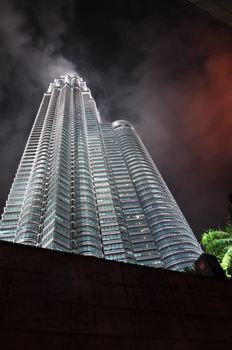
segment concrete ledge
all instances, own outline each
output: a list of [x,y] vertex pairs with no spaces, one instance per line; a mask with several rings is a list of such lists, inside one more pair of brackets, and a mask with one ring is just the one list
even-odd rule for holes
[[80,349],[118,349],[204,349],[209,347],[213,349],[229,349],[232,345],[232,282],[197,276],[165,270],[120,263],[89,257],[80,256],[11,243],[0,242],[0,349]]

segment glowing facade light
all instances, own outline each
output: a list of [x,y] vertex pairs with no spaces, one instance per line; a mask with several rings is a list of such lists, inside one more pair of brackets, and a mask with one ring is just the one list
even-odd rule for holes
[[0,239],[24,244],[120,261],[179,270],[192,265],[202,252],[200,247],[188,224],[138,135],[130,123],[123,120],[116,121],[111,124],[102,122],[94,100],[85,82],[78,75],[69,74],[53,80],[43,98],[14,180],[0,224]]

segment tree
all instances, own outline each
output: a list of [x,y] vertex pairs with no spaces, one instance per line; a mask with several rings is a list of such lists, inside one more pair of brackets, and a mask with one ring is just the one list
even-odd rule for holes
[[222,261],[221,265],[224,270],[225,271],[227,276],[231,278],[232,274],[232,246],[230,246],[224,256],[222,260]]
[[225,231],[218,229],[211,229],[204,233],[201,238],[201,243],[206,253],[211,254],[216,256],[220,264],[228,277],[231,277],[232,273],[232,226],[230,225],[225,228]]

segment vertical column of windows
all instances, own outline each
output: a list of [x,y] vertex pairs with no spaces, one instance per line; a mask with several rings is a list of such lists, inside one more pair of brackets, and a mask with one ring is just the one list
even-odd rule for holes
[[[118,232],[114,234],[106,230],[106,234],[102,234],[104,245],[105,252],[107,251],[109,258],[113,259],[122,260],[123,254],[125,255],[124,260],[131,263],[135,262],[134,252],[129,235],[123,210],[119,191],[115,180],[114,175],[112,164],[112,156],[116,156],[119,148],[115,147],[111,148],[112,137],[113,135],[109,133],[112,129],[110,124],[106,124],[100,123],[100,135],[98,136],[102,143],[102,147],[104,154],[105,167],[107,171],[107,175],[110,190],[112,195],[113,205],[115,212],[116,219],[118,224]],[[104,210],[102,214],[103,214],[103,222],[106,215],[109,216],[111,213]],[[106,221],[107,223],[107,216]]]
[[[190,262],[195,260],[201,252],[200,248],[188,225],[176,203],[170,193],[157,169],[152,162],[144,146],[135,133],[130,127],[120,127],[115,130],[119,141],[138,195],[146,216],[155,241],[163,261],[165,267],[169,268],[178,269],[188,266]],[[167,247],[171,245],[172,251]]]
[[64,251],[70,251],[70,207],[71,203],[70,199],[71,179],[71,151],[69,107],[70,107],[70,87],[66,84],[60,89],[59,100],[57,103],[56,118],[56,122],[50,150],[50,166],[47,197],[47,208],[45,216],[43,232],[43,236],[41,244],[44,247]]
[[91,166],[88,145],[85,105],[81,90],[76,87],[74,91],[74,110],[75,117],[74,121],[75,125],[76,140],[77,150],[76,148],[74,181],[75,185],[75,245],[74,250],[76,254],[89,255],[99,257],[103,257],[102,248],[97,217],[96,210],[96,205]]
[[[110,227],[114,231],[118,233],[118,225],[115,213],[112,196],[110,190],[105,163],[100,140],[99,136],[98,123],[95,112],[88,94],[84,95],[85,114],[85,118],[87,133],[88,148],[89,156],[91,167],[91,176],[93,180],[93,186],[95,198],[97,216],[100,234],[105,258],[109,255],[109,251],[104,243],[104,233],[106,229]],[[103,203],[106,204],[111,211],[108,212],[109,216],[108,217],[103,217],[103,213],[102,206]],[[121,251],[120,258],[123,254],[123,258],[125,258],[123,251]],[[106,210],[103,211],[106,213]]]
[[122,211],[117,191],[111,171],[108,163],[100,130],[99,121],[93,100],[87,94],[84,96],[85,106],[85,111],[89,152],[96,199],[98,220],[100,229],[105,258],[109,259],[125,261],[133,261],[133,254],[128,236]]
[[[75,89],[71,88],[70,105],[70,109],[69,113],[70,117],[70,130],[71,152],[71,160],[70,158],[71,166],[71,189],[70,187],[71,192],[70,196],[71,201],[70,205],[70,216],[71,228],[70,226],[71,231],[70,233],[71,243],[70,241],[72,252],[75,252],[75,240],[76,236],[75,227],[75,214],[77,210],[76,206],[75,189],[76,184],[75,180],[76,166],[75,164],[77,151],[77,143],[76,126],[76,122],[75,124],[76,119],[74,103],[74,97]],[[72,86],[75,86],[75,80],[72,79]]]
[[42,128],[40,131],[40,137],[32,170],[28,187],[21,212],[15,242],[33,245],[38,244],[40,238],[42,218],[43,216],[43,202],[46,183],[46,179],[48,168],[48,158],[47,151],[48,151],[51,134],[51,129],[53,121],[54,112],[57,100],[57,95],[56,91],[53,91]]
[[122,211],[124,215],[129,236],[129,240],[131,241],[135,258],[139,264],[159,267],[162,266],[159,255],[152,236],[145,216],[137,195],[134,185],[130,176],[128,170],[115,134],[110,124],[102,124],[102,128],[104,135],[104,140],[106,147],[107,155],[112,171],[119,195],[121,204]]
[[6,204],[0,225],[0,239],[5,240],[13,241],[15,238],[18,222],[22,208],[23,203],[24,199],[28,186],[30,176],[35,159],[37,149],[44,120],[50,99],[50,95],[45,94],[43,98],[36,118],[21,160],[18,169],[11,189]]

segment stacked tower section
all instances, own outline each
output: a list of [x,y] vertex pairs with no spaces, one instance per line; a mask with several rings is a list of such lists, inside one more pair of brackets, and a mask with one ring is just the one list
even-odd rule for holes
[[68,74],[53,81],[44,95],[11,189],[0,224],[0,239],[8,241],[31,245],[73,253],[150,266],[181,270],[192,265],[202,252],[200,247],[188,224],[142,142],[130,123],[120,120],[111,124],[102,122],[94,100],[83,79],[75,74]]

